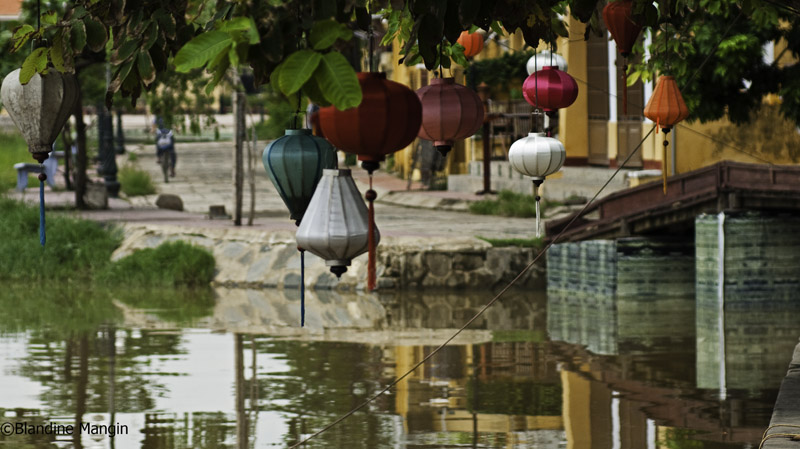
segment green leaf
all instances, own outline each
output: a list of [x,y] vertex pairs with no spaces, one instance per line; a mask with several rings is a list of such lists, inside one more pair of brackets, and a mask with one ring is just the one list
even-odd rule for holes
[[215,74],[211,81],[205,86],[205,91],[207,95],[211,95],[214,89],[219,83],[223,78],[225,74],[230,66],[230,61],[227,57],[220,62],[220,63],[215,72]]
[[34,50],[25,60],[22,65],[19,77],[20,83],[24,85],[28,83],[33,76],[37,73],[42,73],[47,67],[47,48],[41,47]]
[[281,92],[288,96],[298,91],[314,73],[323,58],[321,54],[312,50],[304,49],[293,53],[281,64],[282,68],[280,76],[278,80]]
[[21,48],[28,42],[30,38],[34,36],[36,32],[33,27],[27,24],[24,24],[17,28],[14,33],[13,38],[13,44],[11,50],[12,53],[17,51]]
[[87,43],[90,49],[95,52],[99,52],[103,50],[108,40],[108,34],[105,26],[101,23],[92,19],[87,18],[84,22],[86,30],[87,39]]
[[54,25],[56,24],[58,19],[55,11],[50,10],[41,15],[41,23],[44,25]]
[[352,31],[345,25],[339,23],[332,19],[316,22],[310,32],[309,35],[310,42],[314,50],[323,50],[328,48],[334,44],[339,39],[349,41],[353,35]]
[[135,40],[125,40],[120,46],[114,53],[112,53],[111,59],[112,63],[119,64],[125,61],[132,56],[134,52],[139,46],[139,42]]
[[156,21],[151,21],[145,30],[143,42],[142,46],[144,50],[149,50],[157,40],[158,34],[158,27]]
[[322,91],[317,83],[317,79],[315,76],[310,78],[302,88],[302,92],[314,103],[321,107],[326,107],[332,105],[326,99]]
[[253,23],[253,19],[249,17],[237,17],[230,20],[216,22],[216,29],[220,31],[230,32],[237,31],[246,31],[250,29]]
[[332,52],[324,55],[317,69],[314,74],[315,80],[326,100],[341,110],[347,109],[358,106],[361,102],[362,98],[361,88],[355,72],[344,56],[337,52]]
[[187,43],[179,50],[174,59],[177,71],[185,73],[195,68],[201,67],[214,58],[221,52],[229,48],[233,40],[231,36],[225,32],[215,30],[202,33]]
[[81,52],[86,45],[86,30],[83,22],[74,22],[70,29],[70,43],[73,50],[76,54]]
[[155,80],[156,76],[155,68],[152,59],[147,50],[140,50],[137,57],[137,69],[139,76],[143,83],[147,86],[151,84]]
[[210,61],[206,67],[208,71],[214,71],[219,64],[223,61],[228,61],[228,66],[230,63],[229,57],[228,55],[233,45],[233,41],[227,48],[222,51],[215,57]]
[[502,23],[498,21],[493,21],[490,26],[492,30],[493,31],[499,35],[497,36],[504,36],[505,34],[502,27]]
[[65,72],[66,70],[64,56],[63,33],[58,32],[55,36],[52,45],[49,50],[50,59],[57,70],[61,72]]

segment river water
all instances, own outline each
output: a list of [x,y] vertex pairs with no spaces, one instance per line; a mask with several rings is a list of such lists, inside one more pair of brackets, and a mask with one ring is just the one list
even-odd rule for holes
[[[286,447],[317,431],[365,400],[421,360],[492,297],[491,292],[366,295],[327,293],[309,294],[307,328],[299,329],[297,292],[218,289],[200,292],[94,291],[69,284],[50,288],[10,285],[0,292],[0,430],[3,425],[84,425],[83,431],[54,435],[45,429],[0,436],[2,448],[237,448]],[[724,310],[724,332],[713,326],[720,318],[695,312],[694,297],[675,295],[645,302],[540,291],[511,292],[452,343],[390,391],[306,445],[310,448],[673,448],[757,448],[800,330],[797,305],[773,303],[769,308],[738,306]]]

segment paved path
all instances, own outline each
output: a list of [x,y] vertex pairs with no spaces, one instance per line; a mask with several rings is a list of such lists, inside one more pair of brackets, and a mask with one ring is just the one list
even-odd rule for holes
[[[109,210],[80,212],[82,216],[95,220],[113,222],[159,223],[200,227],[224,227],[233,226],[230,220],[210,220],[205,217],[210,205],[224,205],[228,215],[233,213],[232,142],[216,142],[212,143],[184,143],[178,145],[177,176],[164,183],[152,148],[139,145],[127,145],[128,151],[137,155],[136,162],[128,162],[128,155],[117,156],[119,166],[132,163],[148,171],[154,179],[158,193],[170,193],[179,195],[184,203],[185,212],[160,210],[155,207],[156,195],[131,198],[127,201],[111,200]],[[466,200],[479,198],[469,194],[446,192],[406,191],[407,182],[379,172],[375,179],[375,189],[379,194],[379,201],[376,205],[376,221],[384,236],[442,236],[465,237],[479,236],[495,238],[528,238],[534,235],[534,219],[526,219],[475,215],[464,212],[441,210],[441,204],[462,203]],[[255,165],[256,216],[253,227],[260,230],[295,230],[294,226],[282,201],[266,175],[260,157],[264,144],[259,144]],[[73,192],[48,192],[47,201],[50,205],[73,204]],[[395,195],[389,192],[400,190],[404,202],[418,207],[405,207],[380,202]],[[366,189],[367,174],[359,168],[354,168],[354,175],[363,193]],[[244,223],[249,209],[249,188],[246,183],[244,206]],[[23,197],[28,201],[35,202],[39,199],[33,189],[29,189]]]

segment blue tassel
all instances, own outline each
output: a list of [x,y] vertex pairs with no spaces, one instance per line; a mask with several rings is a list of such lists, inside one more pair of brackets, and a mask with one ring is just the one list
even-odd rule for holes
[[301,327],[305,327],[304,326],[305,304],[304,303],[305,290],[304,285],[304,250],[300,249],[301,259],[301,287],[300,285],[301,293]]
[[40,188],[39,192],[40,206],[40,242],[42,247],[44,247],[46,242],[45,225],[45,211],[44,188],[44,181],[40,179]]

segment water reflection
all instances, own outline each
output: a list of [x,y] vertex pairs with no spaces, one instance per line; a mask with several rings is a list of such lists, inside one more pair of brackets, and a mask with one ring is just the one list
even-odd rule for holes
[[[221,289],[209,292],[171,292],[148,295],[134,292],[92,291],[67,286],[57,291],[11,286],[0,293],[0,370],[0,411],[7,422],[115,424],[128,426],[129,432],[112,438],[94,435],[0,435],[4,447],[41,447],[172,448],[286,447],[299,441],[357,405],[422,359],[485,303],[489,294],[399,294],[378,296],[326,292],[309,295],[309,329],[295,327],[299,298],[292,292]],[[704,351],[719,352],[713,345],[694,345],[709,331],[695,315],[691,299],[678,289],[654,299],[645,287],[594,297],[554,292],[513,292],[491,309],[461,337],[379,399],[307,445],[311,448],[425,448],[432,447],[531,448],[593,448],[746,447],[757,444],[768,420],[780,380],[792,351],[762,351],[759,346],[786,338],[793,345],[800,327],[786,318],[798,312],[789,302],[766,309],[737,307],[725,311],[726,353],[722,359]],[[719,397],[719,365],[705,366],[711,357],[727,366],[726,397]],[[758,334],[752,347],[743,335]],[[746,356],[756,349],[759,357]]]

